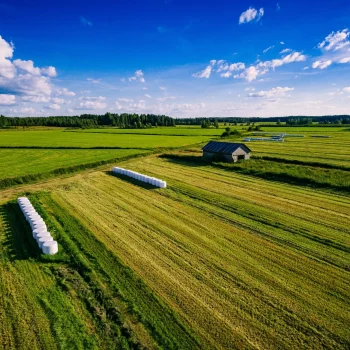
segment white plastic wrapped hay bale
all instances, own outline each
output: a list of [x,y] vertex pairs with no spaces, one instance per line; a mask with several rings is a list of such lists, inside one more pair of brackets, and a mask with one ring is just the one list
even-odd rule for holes
[[36,224],[32,226],[32,230],[38,230],[36,229],[46,230],[47,232],[47,227],[45,223],[43,222],[37,222]]
[[40,238],[37,241],[40,248],[41,250],[43,245],[43,244],[47,242],[52,242],[53,240],[54,239],[50,236],[44,236]]
[[160,181],[160,186],[158,187],[162,188],[166,188],[167,186],[167,185],[166,181]]
[[160,182],[162,182],[158,179],[156,179],[155,182],[156,184],[155,185],[156,187],[160,187]]
[[51,234],[48,232],[42,232],[36,235],[36,241],[38,242],[40,238],[45,237],[51,237]]
[[47,255],[53,255],[57,253],[58,251],[58,245],[56,241],[50,241],[52,242],[47,242],[43,243],[42,248],[43,253]]
[[47,229],[45,228],[37,228],[32,231],[33,238],[35,238],[36,239],[38,234],[47,232]]

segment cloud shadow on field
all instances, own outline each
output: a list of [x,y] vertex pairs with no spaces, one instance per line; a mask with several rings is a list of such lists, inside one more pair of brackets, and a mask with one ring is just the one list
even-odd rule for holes
[[35,240],[32,236],[30,225],[27,222],[17,203],[10,203],[0,206],[0,216],[2,217],[4,224],[4,230],[5,238],[2,243],[0,243],[10,261],[21,260],[26,260],[30,258],[37,258],[42,254]]
[[124,175],[114,173],[111,171],[106,171],[105,173],[110,176],[112,176],[128,182],[135,185],[136,186],[141,187],[147,190],[154,190],[158,188],[158,187],[151,185]]

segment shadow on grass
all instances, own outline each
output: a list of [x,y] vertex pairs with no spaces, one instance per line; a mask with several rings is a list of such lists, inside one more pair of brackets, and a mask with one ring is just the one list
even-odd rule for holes
[[7,204],[0,206],[0,215],[3,217],[5,233],[6,238],[3,244],[5,250],[10,261],[18,260],[26,260],[32,258],[40,258],[41,252],[35,240],[32,236],[31,227],[27,222],[17,203],[7,203]]
[[115,172],[110,171],[106,171],[105,173],[110,176],[116,177],[140,187],[141,187],[147,190],[153,190],[157,189],[157,187],[147,183],[140,181],[124,175],[113,173]]

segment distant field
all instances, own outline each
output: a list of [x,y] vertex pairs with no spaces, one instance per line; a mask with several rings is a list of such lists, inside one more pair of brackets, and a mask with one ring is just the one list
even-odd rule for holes
[[79,147],[83,148],[104,147],[139,148],[144,149],[156,148],[179,147],[202,142],[208,140],[211,136],[192,136],[186,137],[178,136],[156,135],[139,135],[119,134],[74,132],[54,131],[2,131],[0,135],[0,147],[12,146],[21,147]]
[[169,187],[165,190],[145,188],[139,183],[101,173],[90,174],[79,181],[54,190],[54,198],[85,225],[129,266],[180,316],[182,321],[195,331],[202,344],[201,348],[291,348],[345,348],[349,346],[350,299],[349,278],[350,259],[349,220],[350,203],[347,196],[334,195],[305,188],[275,183],[206,166],[185,166],[148,156],[148,158],[129,161],[122,166],[167,180]]
[[192,136],[220,136],[224,131],[224,127],[217,129],[213,128],[207,129],[203,129],[199,127],[157,127],[159,128],[143,129],[124,129],[112,128],[90,129],[67,131],[68,132],[72,132],[95,133],[104,133],[127,134],[133,134],[156,135],[169,135]]
[[113,150],[89,150],[85,149],[81,150],[73,149],[69,150],[27,149],[0,149],[0,157],[1,161],[0,174],[0,179],[9,178],[26,175],[46,173],[59,168],[63,168],[73,166],[80,164],[87,164],[110,159],[110,160],[143,153],[147,150],[135,150],[129,149],[123,150],[119,149]]
[[[247,146],[252,150],[252,156],[264,156],[280,158],[292,160],[298,160],[306,162],[312,162],[325,163],[343,166],[350,168],[350,132],[338,132],[340,131],[328,132],[324,128],[312,133],[298,132],[294,130],[294,134],[299,133],[308,135],[304,138],[285,138],[285,142],[281,143],[277,142],[246,142]],[[330,138],[313,138],[309,136],[315,134],[330,135]]]

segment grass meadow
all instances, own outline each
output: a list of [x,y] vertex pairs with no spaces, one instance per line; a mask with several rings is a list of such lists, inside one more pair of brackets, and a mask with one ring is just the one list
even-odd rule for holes
[[[235,164],[202,162],[200,145],[220,135],[224,129],[203,129],[196,127],[159,128],[139,130],[101,129],[78,130],[50,129],[0,130],[0,349],[207,349],[350,349],[350,199],[350,132],[338,127],[284,128],[263,126],[263,131],[305,134],[306,138],[289,138],[283,143],[264,142],[246,143],[253,151],[251,160]],[[22,195],[28,196],[47,224],[50,231],[59,244],[59,253],[54,256],[42,256],[15,200]],[[167,181],[168,188],[161,189],[111,173],[113,164]],[[311,138],[317,135],[330,135],[330,138]],[[247,126],[234,127],[246,133]],[[243,138],[232,138],[235,143]]]

